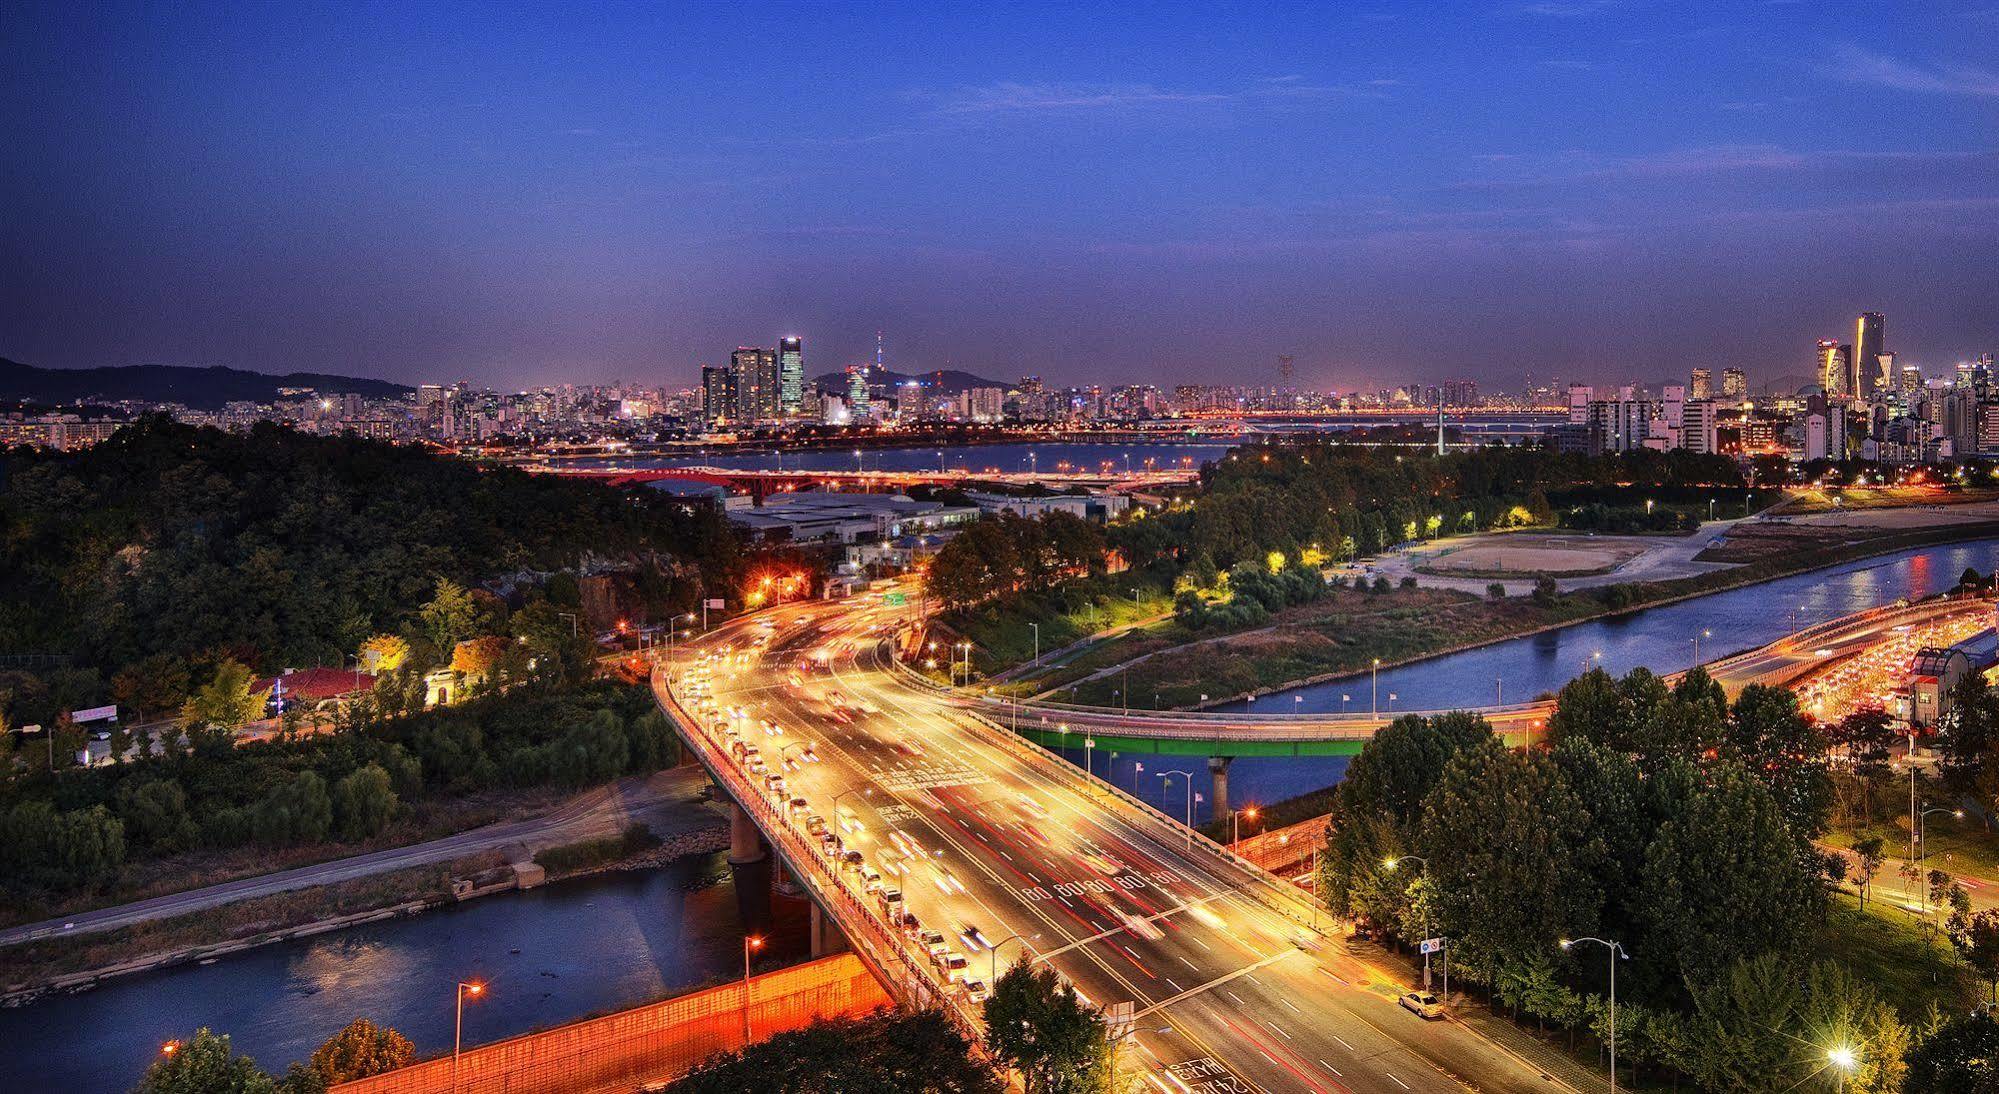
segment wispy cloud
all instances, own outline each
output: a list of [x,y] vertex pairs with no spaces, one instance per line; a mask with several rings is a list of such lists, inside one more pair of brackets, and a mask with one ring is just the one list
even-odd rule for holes
[[1617,0],[1532,0],[1532,2],[1511,4],[1501,10],[1509,14],[1557,18],[1578,18],[1593,15],[1618,6]]
[[939,97],[931,113],[941,116],[985,116],[1159,110],[1179,107],[1315,101],[1375,94],[1348,87],[1311,84],[1296,75],[1262,78],[1246,86],[1229,90],[1205,91],[1165,88],[1145,83],[1103,84],[1001,82],[980,87],[962,88]]
[[1668,150],[1631,156],[1612,157],[1584,151],[1569,151],[1552,158],[1528,157],[1502,153],[1473,156],[1473,161],[1507,171],[1503,175],[1461,183],[1452,189],[1488,190],[1566,182],[1690,178],[1759,172],[1826,171],[1844,175],[1859,167],[1876,166],[1893,170],[1928,166],[1969,167],[1994,159],[1994,153],[1979,151],[1899,151],[1795,150],[1772,144],[1721,144]]
[[1914,92],[1993,98],[1999,98],[1999,71],[1967,65],[1916,63],[1877,53],[1848,43],[1834,50],[1832,62],[1822,69],[1826,74],[1846,81]]

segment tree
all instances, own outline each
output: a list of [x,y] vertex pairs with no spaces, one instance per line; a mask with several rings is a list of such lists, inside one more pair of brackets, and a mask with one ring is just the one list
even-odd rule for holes
[[371,675],[376,675],[397,670],[405,665],[410,652],[409,643],[400,636],[391,634],[378,634],[362,643],[358,651],[358,657],[365,671]]
[[751,1089],[775,1094],[838,1094],[883,1091],[922,1091],[937,1094],[1001,1094],[1005,1087],[991,1069],[971,1056],[970,1045],[945,1016],[935,1010],[906,1014],[885,1010],[868,1016],[819,1019],[804,1029],[782,1032],[761,1043],[710,1057],[667,1088],[674,1094],[733,1094]]
[[1885,861],[1884,840],[1878,836],[1854,842],[1853,849],[1858,868],[1855,877],[1859,892],[1860,905],[1864,908],[1871,891],[1871,885]]
[[187,810],[185,793],[177,782],[158,778],[126,779],[114,794],[118,815],[122,818],[127,835],[138,845],[155,851],[168,852],[179,850],[191,845],[198,834]]
[[248,667],[233,659],[225,659],[218,665],[210,682],[197,689],[186,701],[182,708],[180,722],[183,728],[194,729],[212,728],[228,729],[263,717],[271,691],[254,689],[255,677]]
[[418,610],[417,624],[422,634],[440,659],[449,659],[458,641],[472,635],[478,615],[478,608],[469,592],[462,585],[440,576],[436,581],[431,599]]
[[290,782],[272,789],[254,808],[252,822],[257,839],[269,844],[309,843],[324,839],[332,825],[332,804],[323,779],[315,772],[303,771]]
[[1898,737],[1893,721],[1882,709],[1870,707],[1854,711],[1830,727],[1827,743],[1844,750],[1847,768],[1862,790],[1863,818],[1872,818],[1872,788],[1888,770],[1890,752]]
[[258,1068],[251,1058],[234,1054],[228,1035],[215,1035],[205,1028],[199,1029],[192,1040],[179,1044],[152,1064],[134,1089],[134,1094],[272,1094],[277,1089],[274,1080]]
[[1604,895],[1599,879],[1606,848],[1559,765],[1546,753],[1509,750],[1492,737],[1458,753],[1447,765],[1429,799],[1417,844],[1427,860],[1440,914],[1439,932],[1456,939],[1466,965],[1485,969],[1496,985],[1513,969],[1525,969],[1544,959],[1562,933],[1584,933],[1598,924]]
[[987,1050],[999,1061],[1020,1074],[1027,1094],[1109,1094],[1116,1089],[1116,1044],[1096,1010],[1080,1001],[1073,988],[1063,983],[1052,968],[1020,962],[1001,976],[984,1006]]
[[1994,749],[1999,747],[1999,696],[1995,696],[1980,672],[1968,672],[1952,689],[1934,729],[1944,782],[1955,791],[1969,791],[1979,784],[1990,766],[1989,759]]
[[1921,1040],[1909,1054],[1907,1076],[1904,1087],[1906,1094],[1999,1094],[1999,1022],[1990,1013],[1975,1013],[1951,1020]]
[[1966,920],[1964,930],[1952,933],[1952,942],[1971,968],[1990,985],[1994,1002],[1999,1005],[1999,910],[1988,909],[1977,913]]
[[1721,755],[1736,761],[1762,781],[1777,803],[1790,834],[1801,843],[1807,843],[1824,831],[1830,804],[1830,785],[1825,763],[1823,739],[1812,722],[1799,713],[1795,694],[1786,688],[1751,683],[1737,697],[1725,735]]
[[1711,981],[1734,957],[1792,952],[1809,924],[1816,923],[1825,895],[1801,865],[1800,848],[1771,793],[1735,764],[1721,764],[1664,818],[1645,853],[1637,917],[1645,930],[1645,952],[1678,963],[1676,980],[1691,984]]
[[332,804],[341,837],[348,840],[364,839],[377,835],[385,828],[396,812],[398,800],[389,775],[381,766],[371,763],[348,774],[335,785]]
[[379,1026],[364,1017],[355,1019],[312,1053],[308,1067],[329,1085],[365,1078],[403,1067],[414,1061],[415,1049],[411,1041],[392,1028]]
[[126,666],[112,677],[112,695],[117,704],[133,714],[141,721],[157,718],[179,708],[187,698],[190,685],[190,675],[186,662],[179,656],[167,653],[151,655]]

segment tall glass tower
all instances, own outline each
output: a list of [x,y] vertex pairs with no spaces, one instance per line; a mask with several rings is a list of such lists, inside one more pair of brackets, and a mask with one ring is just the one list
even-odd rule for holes
[[802,357],[802,339],[797,337],[785,337],[780,340],[778,351],[778,363],[780,406],[781,415],[786,418],[796,418],[802,413],[804,397],[804,369]]

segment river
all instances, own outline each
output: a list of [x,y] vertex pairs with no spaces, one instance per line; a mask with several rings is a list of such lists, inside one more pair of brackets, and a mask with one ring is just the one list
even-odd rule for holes
[[823,472],[882,471],[988,474],[1040,471],[1127,471],[1197,469],[1202,463],[1220,458],[1231,447],[1224,443],[1000,443],[996,444],[908,448],[871,448],[852,450],[694,452],[671,456],[569,461],[567,468],[640,469],[685,466],[708,466],[738,470],[817,471]]
[[[110,980],[92,991],[52,996],[0,1013],[0,1091],[128,1091],[166,1039],[190,1037],[199,1026],[230,1034],[235,1047],[278,1074],[355,1017],[364,1016],[405,1033],[423,1056],[451,1049],[454,987],[459,980],[482,979],[490,989],[465,1007],[465,1043],[476,1045],[609,1010],[631,1007],[741,972],[741,928],[735,893],[720,855],[685,858],[660,869],[600,875],[481,899],[431,912],[247,951],[206,965],[187,965]],[[803,901],[773,900],[774,927],[761,966],[804,960],[808,952]]]
[[[1381,710],[1440,709],[1522,701],[1560,688],[1600,652],[1603,668],[1618,675],[1642,665],[1662,674],[1691,667],[1694,655],[1693,637],[1705,631],[1699,655],[1704,662],[1765,645],[1798,628],[1907,598],[1916,598],[1951,589],[1967,567],[1989,572],[1999,568],[1999,539],[1904,551],[1498,643],[1381,671],[1377,686]],[[1278,800],[1331,785],[1344,775],[1346,758],[1239,758],[1230,767],[1230,793],[1234,806]],[[1193,809],[1197,823],[1210,815],[1211,777],[1199,758],[1154,756],[1108,758],[1099,753],[1093,761],[1097,771],[1177,817],[1184,812],[1187,796],[1177,775],[1168,783],[1157,777],[1164,768],[1193,772],[1193,790],[1208,799]],[[1371,682],[1364,674],[1225,706],[1222,710],[1307,713],[1369,710]],[[1080,766],[1085,760],[1078,748],[1068,757]]]
[[[110,981],[97,989],[0,1012],[0,1090],[127,1090],[163,1041],[204,1025],[225,1033],[268,1070],[280,1071],[357,1015],[393,1025],[429,1054],[450,1048],[453,984],[465,977],[485,978],[493,989],[466,1011],[466,1041],[473,1044],[648,1001],[740,970],[740,926],[734,890],[715,856],[645,872],[609,875],[479,900],[435,912],[254,950],[206,966],[190,965]],[[1600,650],[1605,668],[1620,673],[1640,664],[1665,673],[1692,664],[1692,635],[1704,629],[1703,661],[1765,644],[1799,626],[1951,587],[1965,568],[1999,569],[1999,539],[1912,550],[1501,643],[1386,671],[1378,683],[1385,708],[1437,708],[1490,703],[1501,689],[1514,701],[1558,688]],[[1194,757],[1098,755],[1095,770],[1178,817],[1189,800],[1179,776],[1163,783],[1163,771],[1187,771],[1205,801],[1194,808],[1196,822],[1207,818],[1213,794],[1206,765]],[[1332,784],[1345,773],[1344,758],[1244,758],[1231,767],[1231,793],[1237,806],[1281,799]],[[1257,709],[1337,710],[1344,694],[1350,709],[1365,709],[1369,682],[1364,676],[1258,699]],[[779,900],[774,960],[802,959],[806,949],[802,903]],[[701,888],[694,882],[712,871],[724,880]]]

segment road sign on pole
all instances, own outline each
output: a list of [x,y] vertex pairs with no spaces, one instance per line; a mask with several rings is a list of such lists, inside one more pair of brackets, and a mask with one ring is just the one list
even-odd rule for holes
[[1439,938],[1423,939],[1419,944],[1419,952],[1423,954],[1429,954],[1441,951],[1445,940]]

